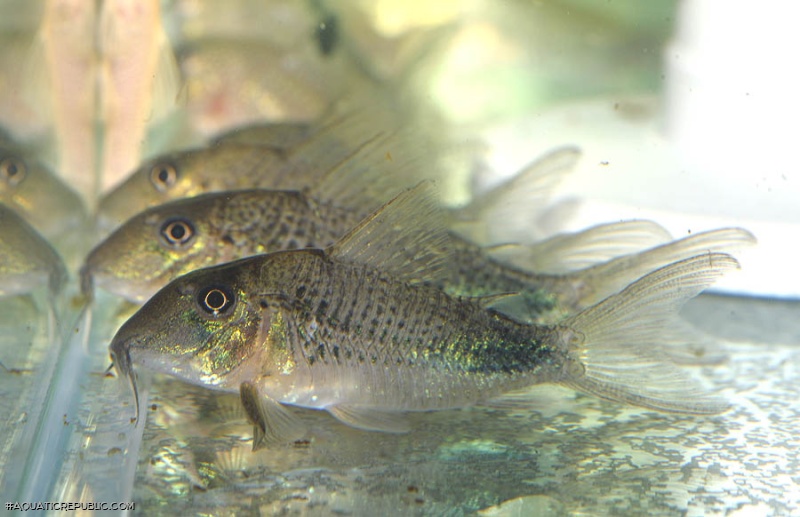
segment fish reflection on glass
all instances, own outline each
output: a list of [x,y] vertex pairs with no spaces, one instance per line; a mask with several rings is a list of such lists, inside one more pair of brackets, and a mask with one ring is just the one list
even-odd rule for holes
[[[359,172],[372,171],[373,176],[379,176],[381,168],[391,165],[394,169],[420,156],[420,152],[410,150],[406,136],[374,129],[370,124],[371,114],[365,114],[359,121],[347,116],[318,126],[299,142],[295,138],[299,132],[296,124],[286,124],[291,144],[252,145],[257,130],[251,127],[247,132],[237,131],[219,138],[208,147],[166,154],[147,161],[122,184],[107,195],[100,201],[99,216],[100,224],[107,228],[114,227],[144,209],[175,199],[213,192],[251,188],[300,189],[315,185],[326,174],[336,169],[355,178]],[[274,135],[269,142],[280,141]]]
[[736,260],[726,254],[708,253],[674,263],[645,276],[617,294],[555,326],[524,325],[468,299],[454,298],[429,285],[447,269],[446,234],[438,224],[437,204],[423,186],[399,195],[329,248],[276,252],[192,272],[165,286],[122,326],[109,345],[114,365],[136,393],[134,364],[216,390],[239,393],[246,413],[255,424],[254,448],[273,440],[295,438],[304,430],[284,404],[326,410],[341,422],[360,429],[393,432],[409,430],[402,412],[459,408],[545,382],[560,383],[600,397],[662,411],[711,414],[727,409],[727,404],[704,393],[679,370],[660,357],[662,327],[672,319],[678,308],[725,272],[738,267]]
[[67,278],[67,272],[59,255],[35,229],[13,210],[0,202],[0,296],[25,294],[45,285],[52,296],[55,296],[63,287]]
[[83,0],[53,0],[44,3],[43,13],[35,42],[29,56],[33,84],[47,92],[46,98],[39,101],[50,106],[59,156],[59,172],[87,199],[94,199],[97,192],[94,133],[96,115],[95,104],[97,92],[97,51],[94,39],[86,36],[94,34],[97,21],[95,3]]
[[281,121],[310,121],[323,114],[331,102],[348,92],[370,86],[372,82],[343,44],[337,15],[312,3],[283,0],[264,2],[245,0],[225,3],[180,1],[176,5],[176,13],[181,18],[180,31],[181,46],[178,57],[183,75],[186,79],[186,105],[192,127],[205,135],[229,128],[264,120]]
[[[32,19],[19,21],[21,26],[13,27],[17,30],[10,30],[15,24],[7,18],[25,9],[37,9],[36,2],[18,2],[16,6],[3,8],[3,18],[5,29],[0,34],[0,72],[0,125],[12,127],[15,135],[27,141],[39,138],[45,135],[52,125],[46,109],[46,90],[31,77],[31,64],[28,56],[35,37],[35,25],[41,16],[33,12],[28,13]],[[12,138],[6,138],[7,143]]]
[[148,127],[175,108],[180,86],[180,73],[162,23],[161,1],[157,0],[104,0],[100,9],[98,35],[101,57],[98,61],[104,126],[104,137],[100,192],[104,192],[119,183],[141,160],[141,149]]
[[0,143],[0,201],[20,213],[43,235],[49,238],[57,237],[83,223],[86,218],[86,209],[79,195],[43,164],[12,143]]

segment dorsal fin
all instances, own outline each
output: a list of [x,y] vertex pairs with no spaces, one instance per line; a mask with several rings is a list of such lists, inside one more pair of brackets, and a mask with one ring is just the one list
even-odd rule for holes
[[527,165],[513,177],[488,191],[479,195],[466,205],[452,211],[459,233],[476,242],[486,243],[491,241],[491,228],[497,225],[507,226],[511,222],[518,222],[520,227],[525,228],[542,213],[547,206],[547,201],[556,185],[570,172],[575,168],[580,156],[580,149],[570,146],[566,146],[554,150]]
[[310,196],[320,199],[326,199],[338,206],[359,209],[363,215],[373,211],[399,192],[423,179],[418,172],[426,168],[420,166],[425,154],[419,146],[415,147],[409,145],[408,135],[403,131],[387,133],[378,133],[368,138],[353,148],[352,152],[324,173],[309,191]]
[[328,250],[329,256],[346,262],[366,265],[385,271],[411,283],[435,282],[443,277],[449,252],[448,235],[444,227],[444,218],[431,182],[425,181],[411,189],[404,191],[361,222]]

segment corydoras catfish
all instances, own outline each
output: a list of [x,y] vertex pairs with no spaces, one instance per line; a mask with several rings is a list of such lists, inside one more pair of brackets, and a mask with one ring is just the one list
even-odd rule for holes
[[[346,208],[334,200],[320,200],[303,191],[244,190],[210,194],[176,201],[149,209],[129,220],[88,255],[83,271],[84,293],[90,294],[95,285],[136,302],[143,302],[171,280],[192,270],[267,252],[312,247],[324,248],[332,245],[369,213],[357,208]],[[694,235],[677,241],[572,272],[560,274],[532,272],[494,258],[482,248],[452,233],[449,242],[451,261],[449,273],[441,278],[439,285],[450,295],[478,297],[513,292],[520,296],[497,302],[508,312],[523,319],[557,318],[580,310],[620,290],[643,275],[666,264],[708,251],[730,251],[738,245],[748,243],[753,237],[742,229],[723,229]],[[617,240],[625,238],[626,232],[654,231],[643,220],[615,224]],[[329,189],[323,181],[318,190],[325,193]],[[366,199],[362,206],[371,206]],[[518,254],[525,248],[517,247]]]
[[119,375],[128,379],[136,394],[134,363],[215,390],[239,393],[247,415],[255,424],[254,448],[273,440],[298,437],[303,430],[285,404],[325,410],[347,425],[366,430],[401,432],[409,429],[402,413],[464,407],[543,382],[560,383],[603,398],[663,411],[710,414],[725,410],[727,404],[704,393],[674,366],[660,359],[662,331],[679,307],[727,271],[739,267],[735,259],[725,254],[707,253],[663,267],[594,306],[551,327],[519,323],[470,299],[455,298],[430,285],[447,265],[446,234],[436,222],[436,204],[420,187],[402,194],[371,215],[330,248],[276,252],[192,272],[165,286],[120,328],[109,347]]
[[43,235],[49,238],[57,237],[83,223],[86,219],[86,209],[79,195],[43,164],[15,143],[8,141],[0,141],[0,202],[4,203],[18,212]]
[[66,268],[57,252],[27,221],[6,205],[0,203],[0,296],[24,294],[46,285],[53,298],[63,287],[67,278]]
[[[91,252],[84,267],[84,287],[88,295],[93,283],[136,302],[143,301],[174,277],[194,269],[260,253],[306,247],[325,247],[331,245],[358,221],[380,205],[405,176],[403,168],[397,167],[393,174],[378,174],[374,171],[329,171],[316,184],[302,191],[251,190],[208,194],[172,202],[149,209],[133,217]],[[527,313],[551,310],[561,301],[564,309],[575,308],[589,296],[604,297],[660,265],[710,249],[721,248],[745,232],[730,231],[705,238],[698,237],[638,256],[569,275],[532,274],[519,267],[511,267],[491,258],[482,249],[454,235],[452,245],[457,248],[453,275],[445,285],[452,294],[495,294],[499,292],[522,291],[525,295]],[[555,264],[585,264],[604,261],[606,257],[635,252],[665,241],[669,236],[653,222],[632,221],[596,227],[572,236],[562,237],[528,246],[504,246],[496,252],[521,256],[542,271]],[[465,207],[450,213],[448,219],[476,218],[488,207],[503,203],[508,193],[528,192],[532,198],[538,197],[554,179],[573,166],[578,152],[570,148],[562,148],[542,157],[510,181]],[[236,139],[263,138],[279,147],[283,143],[262,126],[236,133]],[[583,256],[575,260],[576,250]]]
[[[103,228],[111,229],[146,208],[177,199],[206,193],[253,188],[302,189],[317,184],[323,176],[335,170],[346,176],[357,177],[361,172],[370,171],[371,176],[390,175],[399,168],[410,174],[422,169],[414,166],[426,155],[417,149],[421,144],[411,132],[389,129],[371,111],[344,115],[333,113],[300,136],[298,124],[286,123],[288,140],[280,140],[276,135],[281,131],[273,126],[263,145],[255,142],[259,137],[257,128],[235,131],[214,140],[208,146],[165,154],[146,161],[123,183],[104,197],[99,204],[98,220]],[[405,179],[413,184],[420,180],[411,176]]]

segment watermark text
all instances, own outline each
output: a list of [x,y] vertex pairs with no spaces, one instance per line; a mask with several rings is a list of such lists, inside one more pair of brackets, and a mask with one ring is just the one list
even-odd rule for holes
[[79,510],[84,511],[135,511],[135,502],[5,502],[5,511],[75,511]]

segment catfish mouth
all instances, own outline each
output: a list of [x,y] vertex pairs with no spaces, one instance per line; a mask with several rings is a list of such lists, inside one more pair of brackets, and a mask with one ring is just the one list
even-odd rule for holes
[[133,371],[129,353],[130,347],[129,343],[133,340],[128,339],[123,341],[114,339],[110,346],[110,351],[113,364],[120,378],[126,377],[134,396],[135,412],[134,424],[138,425],[140,414],[140,404],[136,382],[135,372]]

